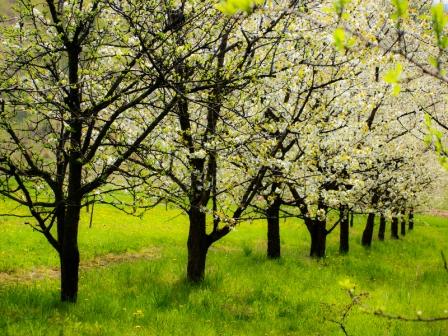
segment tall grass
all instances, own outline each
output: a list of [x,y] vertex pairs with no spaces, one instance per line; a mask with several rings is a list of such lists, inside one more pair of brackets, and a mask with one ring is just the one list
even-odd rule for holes
[[[281,223],[282,237],[282,260],[270,261],[265,258],[265,224],[261,221],[244,223],[227,237],[211,248],[207,261],[206,280],[202,285],[193,286],[185,282],[187,219],[176,210],[160,208],[155,209],[142,219],[131,218],[109,208],[97,207],[94,216],[93,229],[88,229],[89,214],[85,213],[82,222],[80,242],[82,260],[90,260],[109,253],[126,253],[150,247],[159,251],[154,258],[117,263],[102,267],[81,270],[79,302],[75,305],[59,304],[58,299],[58,279],[51,279],[15,283],[0,281],[0,335],[229,335],[341,335],[338,326],[328,320],[337,317],[350,299],[337,282],[347,279],[356,284],[357,290],[370,293],[364,302],[371,310],[380,308],[388,312],[413,316],[420,310],[423,316],[442,316],[448,308],[448,273],[443,269],[439,250],[448,251],[448,227],[445,219],[419,216],[414,231],[399,241],[374,242],[370,250],[362,248],[359,243],[365,219],[359,215],[351,232],[351,250],[348,256],[338,256],[337,230],[329,237],[327,258],[319,262],[308,258],[309,237],[303,225],[299,220],[289,220]],[[21,219],[2,219],[0,226],[0,271],[15,274],[27,273],[38,268],[57,267],[58,261],[55,254],[41,236],[22,223]],[[448,335],[448,322],[441,322],[428,324],[389,321],[355,309],[347,319],[347,329],[351,335]]]

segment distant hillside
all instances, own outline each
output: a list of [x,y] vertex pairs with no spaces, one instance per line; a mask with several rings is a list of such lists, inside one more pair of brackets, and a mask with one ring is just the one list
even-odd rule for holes
[[12,4],[16,1],[14,0],[0,0],[0,15],[2,16],[9,15],[11,12]]

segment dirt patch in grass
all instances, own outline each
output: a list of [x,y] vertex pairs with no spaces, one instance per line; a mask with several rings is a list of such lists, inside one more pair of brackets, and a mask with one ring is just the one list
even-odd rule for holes
[[447,218],[448,216],[448,210],[434,209],[433,209],[429,211],[429,214],[434,216],[443,217]]
[[[96,257],[89,260],[81,261],[80,266],[80,272],[103,267],[115,264],[144,260],[159,259],[161,255],[159,248],[151,247],[153,248],[146,248],[136,252],[128,252],[120,254],[114,254],[112,253]],[[44,267],[40,267],[31,271],[23,272],[0,272],[0,283],[27,282],[50,278],[48,279],[58,278],[60,274],[59,268]]]

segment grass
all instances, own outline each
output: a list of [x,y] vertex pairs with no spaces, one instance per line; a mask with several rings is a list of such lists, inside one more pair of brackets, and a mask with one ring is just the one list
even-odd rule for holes
[[[147,214],[144,219],[131,218],[109,208],[97,206],[92,230],[88,228],[89,215],[84,213],[80,235],[81,258],[86,261],[111,253],[130,253],[147,248],[156,248],[158,252],[154,258],[113,263],[105,267],[90,268],[81,270],[79,302],[75,306],[58,303],[58,279],[49,279],[20,282],[0,282],[0,335],[225,335],[343,335],[338,326],[328,320],[339,316],[343,308],[350,300],[338,282],[347,279],[356,284],[358,292],[363,291],[370,293],[364,302],[371,310],[381,308],[387,312],[415,317],[417,311],[422,311],[422,316],[443,316],[448,308],[448,274],[442,267],[440,250],[448,251],[448,227],[445,223],[447,219],[418,215],[415,230],[400,241],[375,242],[370,250],[365,250],[359,243],[365,217],[357,217],[352,231],[350,255],[338,256],[337,229],[328,239],[328,258],[320,262],[308,258],[308,235],[301,221],[289,220],[282,223],[282,260],[270,261],[265,258],[265,226],[263,222],[244,223],[234,232],[212,247],[207,260],[207,274],[205,282],[197,287],[184,282],[187,226],[186,218],[176,210],[160,207]],[[37,269],[58,267],[56,255],[42,237],[16,218],[2,218],[0,224],[0,272],[21,275]],[[370,315],[356,307],[347,320],[347,329],[350,335],[448,335],[448,321],[428,324],[392,321]]]

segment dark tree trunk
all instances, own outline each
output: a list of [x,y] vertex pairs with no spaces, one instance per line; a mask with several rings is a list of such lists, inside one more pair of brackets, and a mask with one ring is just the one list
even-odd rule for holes
[[398,232],[398,217],[394,216],[393,218],[392,216],[391,229],[391,238],[394,239],[399,239]]
[[280,236],[279,217],[280,208],[281,202],[279,198],[277,198],[273,203],[269,205],[266,211],[267,223],[268,224],[267,231],[267,257],[273,259],[280,258],[281,254]]
[[63,240],[59,242],[60,246],[61,282],[61,301],[76,302],[78,290],[79,253],[78,244],[78,228],[80,215],[82,195],[81,191],[82,171],[82,155],[81,151],[82,143],[82,132],[83,124],[81,110],[81,96],[78,73],[79,67],[79,58],[81,51],[80,46],[76,43],[71,43],[67,45],[68,61],[68,74],[70,86],[67,93],[67,104],[70,108],[70,118],[69,122],[70,130],[70,145],[68,165],[68,180],[66,210],[64,217],[61,212],[57,214],[58,220],[58,228],[64,232],[58,232],[58,237]]
[[343,206],[342,206],[340,210],[340,243],[339,250],[341,254],[345,254],[349,252],[349,213],[347,207]]
[[382,215],[381,213],[380,217],[380,221],[378,234],[378,238],[380,241],[384,241],[385,237],[386,223],[386,219],[383,213]]
[[72,302],[76,302],[78,294],[79,251],[78,246],[78,237],[79,215],[81,211],[81,196],[79,192],[79,186],[77,181],[81,181],[80,175],[77,174],[80,169],[72,169],[70,176],[74,178],[74,182],[69,187],[69,196],[66,213],[63,225],[58,222],[58,229],[62,229],[63,231],[60,235],[62,239],[59,255],[61,268],[61,301]]
[[414,228],[414,213],[412,208],[409,212],[408,217],[408,226],[409,230],[413,230]]
[[374,224],[375,214],[371,213],[369,213],[368,216],[366,226],[363,232],[362,239],[362,245],[366,247],[370,247],[372,242],[373,232],[374,228]]
[[188,251],[187,280],[194,283],[201,282],[204,278],[207,252],[210,245],[208,237],[206,233],[206,217],[205,213],[201,212],[200,209],[192,208],[189,213],[189,219],[190,223],[189,230],[189,234],[187,243]]
[[326,226],[326,220],[321,221],[319,220],[307,219],[308,224],[307,227],[311,236],[311,240],[310,257],[321,258],[325,257],[326,247],[326,239],[327,235]]
[[79,262],[80,258],[77,244],[72,243],[62,247],[62,250],[60,254],[61,280],[61,301],[66,302],[77,302],[78,284]]
[[406,221],[405,214],[403,214],[401,220],[401,235],[404,236],[406,235]]
[[351,212],[350,217],[350,227],[353,227],[354,223],[354,212]]

